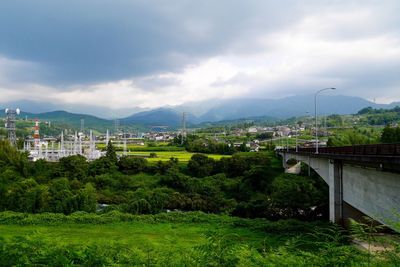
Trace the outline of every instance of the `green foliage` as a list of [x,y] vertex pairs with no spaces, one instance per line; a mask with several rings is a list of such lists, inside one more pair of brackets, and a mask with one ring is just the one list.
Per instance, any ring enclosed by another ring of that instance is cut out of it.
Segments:
[[366,123],[370,125],[385,125],[395,123],[400,121],[400,107],[396,106],[395,108],[391,109],[374,109],[370,107],[365,108],[359,111],[358,113],[361,117],[360,122],[362,123]]
[[135,174],[141,172],[145,170],[147,166],[147,160],[143,158],[139,157],[135,157],[125,156],[123,158],[122,156],[118,162],[118,166],[120,171],[126,174]]
[[245,172],[249,170],[254,166],[261,166],[269,169],[271,162],[269,156],[265,153],[249,152],[251,153],[238,153],[234,154],[231,158],[222,158],[218,163],[216,172],[221,172],[226,173],[228,177],[233,177],[242,176]]
[[116,153],[115,147],[113,145],[111,140],[110,139],[107,145],[106,152],[106,156],[105,156],[110,162],[117,163],[118,159]]
[[271,198],[273,203],[273,207],[278,209],[283,217],[289,218],[292,217],[302,217],[311,218],[316,216],[321,211],[317,208],[326,203],[324,200],[328,195],[328,193],[317,189],[315,180],[308,177],[301,176],[290,174],[283,174],[275,178],[272,184],[272,191]]
[[400,143],[400,127],[392,127],[389,125],[387,125],[383,130],[381,137],[381,142],[384,143]]
[[112,173],[116,171],[118,167],[117,166],[115,161],[110,160],[110,158],[104,156],[92,161],[89,165],[89,171],[88,169],[89,174],[94,176],[108,173]]
[[87,176],[88,168],[88,164],[85,157],[81,155],[72,155],[74,156],[65,157],[61,158],[59,162],[60,170],[62,176],[67,178],[71,180],[75,179],[82,180]]
[[71,191],[69,181],[65,178],[58,179],[52,180],[49,186],[49,191],[50,195],[49,206],[52,212],[69,214],[74,211],[74,195]]
[[207,157],[206,155],[200,154],[194,154],[191,158],[188,163],[188,170],[191,175],[197,177],[202,177],[209,176],[213,171],[215,165],[215,161],[211,158]]
[[10,169],[16,172],[20,175],[24,177],[28,176],[28,163],[27,154],[19,152],[15,148],[10,145],[8,141],[4,140],[0,140],[0,171],[3,172],[7,170],[8,169]]
[[[248,217],[264,217],[277,219],[281,217],[281,206],[274,207],[272,202],[273,182],[282,170],[279,160],[271,153],[238,153],[218,161],[203,154],[194,154],[185,167],[175,157],[167,161],[160,161],[155,164],[148,164],[145,158],[128,156],[117,158],[113,145],[109,142],[106,155],[89,163],[83,156],[73,156],[62,158],[58,163],[51,163],[41,160],[31,163],[25,162],[27,157],[15,151],[4,142],[4,150],[11,153],[2,155],[5,159],[0,167],[4,170],[0,174],[0,210],[9,210],[35,213],[46,212],[54,212],[68,214],[78,211],[96,212],[96,204],[110,204],[104,211],[117,209],[134,214],[154,214],[167,210],[198,211],[233,214]],[[26,178],[21,170],[28,169],[32,177]],[[304,205],[312,204],[307,200]],[[270,163],[273,158],[274,166]],[[283,217],[289,217],[286,213]]]
[[77,195],[77,200],[76,198],[77,204],[77,209],[81,211],[90,212],[95,212],[96,210],[97,203],[96,190],[91,183],[87,183],[84,188],[80,189]]
[[329,137],[327,144],[329,146],[338,146],[355,145],[372,144],[379,143],[379,137],[374,133],[376,132],[369,132],[365,130],[355,129],[351,130],[342,131],[334,136]]
[[256,135],[256,138],[261,140],[270,139],[273,137],[273,133],[271,132],[264,132],[266,133],[261,133]]
[[383,225],[378,225],[374,220],[368,217],[364,217],[365,223],[359,222],[354,221],[356,220],[350,219],[350,231],[353,237],[359,240],[367,242],[368,248],[368,265],[370,265],[372,251],[371,250],[371,245],[378,242],[378,239],[376,238],[376,234],[383,229]]

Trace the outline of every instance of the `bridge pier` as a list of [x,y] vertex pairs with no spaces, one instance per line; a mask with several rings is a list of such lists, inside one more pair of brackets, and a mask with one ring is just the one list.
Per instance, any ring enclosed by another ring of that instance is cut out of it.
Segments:
[[285,168],[287,159],[294,158],[305,163],[315,171],[329,185],[329,217],[331,222],[342,224],[347,224],[349,218],[357,220],[362,218],[365,214],[380,223],[396,231],[400,231],[400,144],[390,145],[371,145],[347,147],[326,148],[317,155],[312,148],[303,148],[299,151],[293,150],[279,150],[278,152],[283,158],[283,163]]
[[329,190],[329,205],[330,221],[335,223],[342,224],[343,222],[343,166],[342,161],[338,160],[329,160],[328,180]]

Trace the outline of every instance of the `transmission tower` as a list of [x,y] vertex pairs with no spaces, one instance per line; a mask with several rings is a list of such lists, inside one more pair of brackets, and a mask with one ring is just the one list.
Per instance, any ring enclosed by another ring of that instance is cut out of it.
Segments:
[[118,133],[119,128],[120,124],[118,119],[115,119],[114,122],[114,129],[115,135],[114,133],[115,137]]
[[182,115],[182,124],[181,139],[181,146],[182,144],[183,146],[184,138],[186,138],[186,112],[183,112]]
[[84,119],[82,117],[81,121],[80,119],[81,127],[80,131],[83,135],[84,131]]
[[8,107],[5,111],[6,115],[6,125],[5,123],[6,128],[8,131],[8,138],[11,145],[16,146],[17,137],[16,136],[16,127],[15,123],[16,119],[16,116],[20,114],[20,109],[8,109]]

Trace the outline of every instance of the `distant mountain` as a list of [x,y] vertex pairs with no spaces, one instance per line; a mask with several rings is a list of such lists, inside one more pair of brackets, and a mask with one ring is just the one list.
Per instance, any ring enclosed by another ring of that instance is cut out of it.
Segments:
[[61,110],[65,110],[71,113],[82,114],[87,114],[101,118],[108,119],[113,119],[123,117],[139,112],[144,111],[150,109],[145,109],[137,107],[112,109],[108,107],[97,106],[91,105],[69,104],[57,104],[46,102],[35,101],[27,100],[21,100],[17,101],[13,101],[0,103],[0,108],[19,108],[23,111],[28,113],[32,113],[36,114]]
[[[279,118],[286,118],[294,116],[304,116],[307,112],[312,116],[314,113],[314,95],[304,95],[300,96],[295,96],[278,99],[237,99],[227,100],[215,107],[211,109],[200,117],[199,120],[203,122],[208,121],[213,122],[223,120],[228,120],[251,117],[268,116]],[[356,113],[362,108],[370,106],[376,108],[389,108],[393,105],[377,104],[358,97],[335,95],[319,95],[317,105],[319,114],[351,114]]]
[[[182,113],[172,109],[166,108],[159,108],[154,110],[141,112],[132,115],[126,118],[121,119],[120,122],[124,124],[124,125],[135,124],[143,125],[148,127],[157,126],[167,126],[175,128],[180,127],[182,123]],[[186,117],[187,125],[189,126],[199,122],[199,121],[195,116],[191,114],[187,114]]]
[[[167,126],[171,128],[177,128],[181,127],[182,119],[182,111],[187,113],[186,121],[188,127],[201,123],[210,122],[223,122],[264,117],[268,119],[283,119],[295,116],[303,116],[307,114],[314,116],[314,95],[302,95],[300,96],[293,96],[280,99],[215,99],[208,101],[189,102],[179,106],[166,107],[134,113],[141,109],[131,108],[124,111],[135,110],[131,116],[119,119],[120,125],[124,127],[132,127],[144,129],[153,126]],[[22,107],[23,112],[19,117],[37,118],[44,120],[66,124],[78,129],[80,128],[80,120],[84,119],[86,129],[92,128],[102,130],[114,128],[114,121],[106,119],[107,115],[101,118],[91,115],[72,113],[64,111],[38,112],[33,113],[17,104],[24,104],[29,106],[35,110],[44,110],[54,108],[54,105],[49,105],[26,101],[22,101],[19,103],[0,104],[4,107]],[[392,108],[400,104],[400,102],[396,102],[389,104],[379,104],[357,97],[337,95],[318,95],[318,114],[322,115],[333,114],[354,114],[363,108],[367,107],[378,108]],[[4,117],[4,109],[0,115]]]

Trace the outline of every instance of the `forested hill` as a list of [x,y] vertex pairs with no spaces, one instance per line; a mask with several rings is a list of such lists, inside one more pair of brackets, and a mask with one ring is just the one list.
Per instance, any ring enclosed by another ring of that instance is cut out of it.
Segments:
[[400,106],[397,106],[391,109],[375,109],[371,107],[367,107],[360,110],[357,114],[361,117],[361,121],[370,125],[384,125],[391,124],[400,123]]
[[[71,113],[64,111],[56,111],[41,113],[36,114],[22,111],[18,117],[22,119],[26,118],[29,120],[38,119],[41,121],[47,121],[56,123],[59,125],[64,125],[71,128],[76,129],[80,129],[82,118],[84,121],[84,127],[88,129],[92,129],[102,131],[113,128],[114,121],[108,120],[85,114],[79,114]],[[5,116],[4,110],[0,111],[1,117]]]

